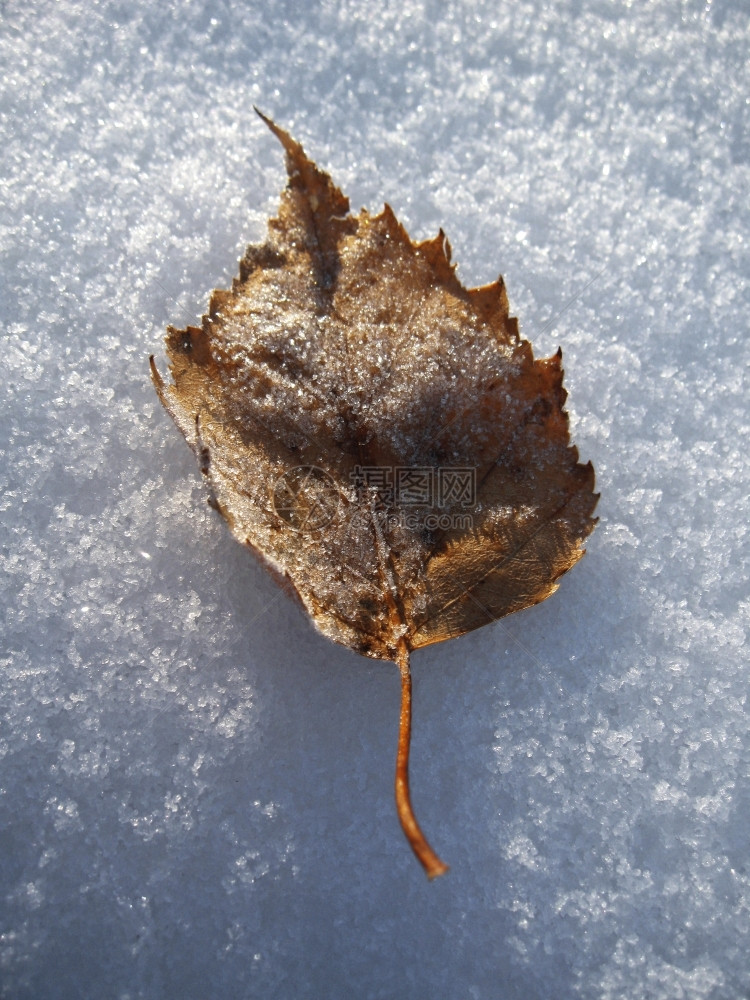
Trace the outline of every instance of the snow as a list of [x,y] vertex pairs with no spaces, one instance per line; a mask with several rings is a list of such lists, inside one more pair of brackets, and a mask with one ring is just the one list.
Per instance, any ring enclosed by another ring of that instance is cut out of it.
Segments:
[[[750,993],[750,738],[748,734],[748,337],[748,6],[736,0],[635,5],[602,0],[310,3],[74,4],[4,4],[2,21],[0,279],[5,377],[2,388],[2,600],[0,724],[0,996],[4,998],[404,998],[727,998]],[[148,377],[148,354],[162,361],[164,326],[195,322],[214,287],[228,286],[246,243],[260,239],[285,177],[278,145],[251,109],[253,102],[293,133],[358,206],[377,212],[386,199],[415,239],[446,229],[464,282],[479,285],[504,274],[512,310],[540,357],[563,347],[573,439],[597,472],[600,523],[582,560],[545,604],[414,656],[413,802],[421,825],[452,871],[429,884],[401,836],[391,795],[400,684],[396,670],[326,642],[209,509],[194,459],[159,404]]]

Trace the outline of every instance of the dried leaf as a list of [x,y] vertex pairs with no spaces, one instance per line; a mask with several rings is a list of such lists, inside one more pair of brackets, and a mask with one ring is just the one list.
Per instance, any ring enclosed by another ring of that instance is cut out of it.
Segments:
[[300,599],[322,634],[360,653],[398,663],[402,679],[402,706],[396,788],[399,816],[410,843],[431,876],[446,870],[419,831],[409,803],[407,774],[410,721],[409,651],[465,633],[544,599],[556,589],[558,579],[583,555],[582,543],[596,522],[593,466],[581,464],[569,440],[560,353],[537,361],[510,314],[502,278],[481,288],[465,289],[456,277],[449,244],[442,231],[433,239],[414,244],[387,205],[379,215],[349,215],[349,201],[288,134],[261,115],[285,148],[289,182],[264,244],[248,247],[230,291],[215,290],[200,327],[169,328],[166,343],[173,384],[167,386],[150,359],[157,394],[195,452],[217,508],[239,540],[253,549]]

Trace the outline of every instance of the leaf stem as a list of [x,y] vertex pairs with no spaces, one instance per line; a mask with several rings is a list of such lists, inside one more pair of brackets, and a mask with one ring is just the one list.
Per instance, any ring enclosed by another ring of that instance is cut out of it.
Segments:
[[420,828],[413,813],[409,790],[408,767],[411,731],[411,676],[409,664],[409,650],[402,639],[399,645],[396,660],[401,676],[401,706],[395,782],[395,795],[399,821],[413,851],[425,870],[428,878],[432,879],[447,872],[448,867],[437,855],[430,846]]

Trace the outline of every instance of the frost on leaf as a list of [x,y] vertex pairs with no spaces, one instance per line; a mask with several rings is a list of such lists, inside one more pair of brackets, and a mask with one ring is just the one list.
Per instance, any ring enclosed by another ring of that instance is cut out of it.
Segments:
[[248,247],[231,290],[215,290],[200,327],[169,328],[166,342],[172,383],[164,382],[152,360],[152,375],[159,397],[196,454],[216,506],[238,540],[255,550],[298,597],[322,634],[365,655],[397,662],[402,674],[402,707],[396,789],[400,820],[415,851],[431,876],[446,870],[422,836],[410,808],[407,779],[410,703],[409,651],[465,633],[546,598],[583,553],[582,543],[595,524],[592,464],[582,465],[569,439],[560,353],[538,361],[510,315],[503,280],[469,290],[458,281],[445,234],[414,244],[387,204],[379,214],[350,215],[348,199],[283,130],[261,115],[284,147],[289,180],[264,244]]

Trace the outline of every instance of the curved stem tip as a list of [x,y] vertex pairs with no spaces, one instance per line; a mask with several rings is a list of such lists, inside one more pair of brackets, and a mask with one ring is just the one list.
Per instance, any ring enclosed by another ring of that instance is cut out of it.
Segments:
[[403,640],[399,645],[396,662],[401,674],[401,706],[395,782],[395,793],[398,815],[403,830],[415,855],[422,865],[428,877],[432,879],[446,872],[449,868],[437,855],[430,846],[420,828],[413,813],[409,790],[408,767],[411,730],[411,679],[408,648]]

